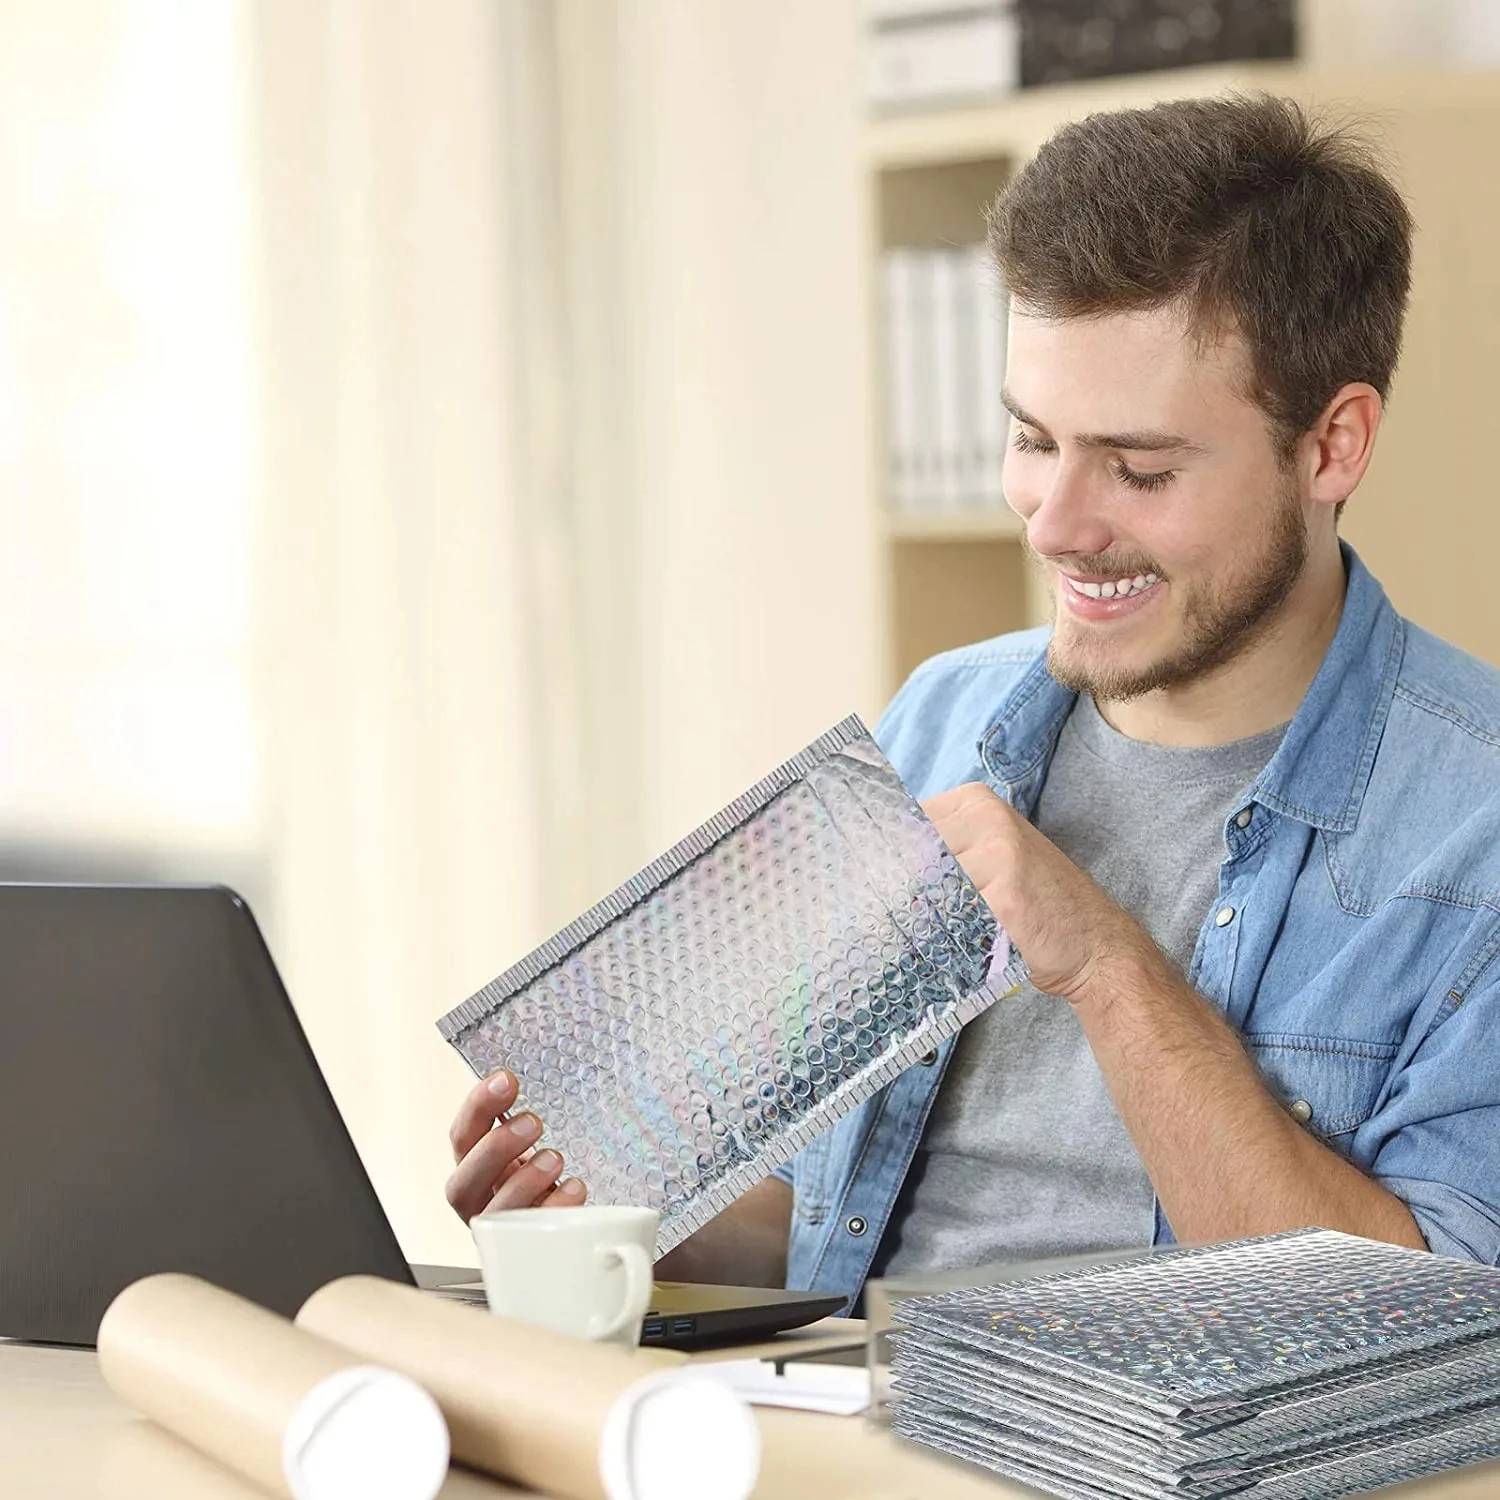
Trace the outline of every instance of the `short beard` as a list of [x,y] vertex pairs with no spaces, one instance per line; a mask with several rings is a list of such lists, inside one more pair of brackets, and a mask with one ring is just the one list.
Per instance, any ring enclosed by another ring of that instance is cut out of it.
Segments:
[[[1289,483],[1278,490],[1272,528],[1262,563],[1250,579],[1236,581],[1221,593],[1210,593],[1190,602],[1184,624],[1184,638],[1177,651],[1137,671],[1066,660],[1059,650],[1056,633],[1048,650],[1048,669],[1061,685],[1104,702],[1123,702],[1166,688],[1182,686],[1202,678],[1234,659],[1264,637],[1301,576],[1308,553],[1308,537],[1295,494]],[[1102,558],[1103,566],[1091,566],[1088,571],[1108,573],[1112,565]]]

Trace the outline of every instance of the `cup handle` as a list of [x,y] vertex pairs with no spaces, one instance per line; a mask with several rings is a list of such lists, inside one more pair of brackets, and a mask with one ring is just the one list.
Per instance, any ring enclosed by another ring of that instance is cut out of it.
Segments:
[[631,1241],[615,1246],[601,1248],[598,1253],[602,1263],[619,1262],[625,1272],[626,1284],[623,1306],[612,1319],[595,1318],[590,1321],[588,1337],[595,1340],[611,1340],[622,1334],[633,1322],[637,1323],[650,1304],[653,1281],[652,1262],[643,1248]]

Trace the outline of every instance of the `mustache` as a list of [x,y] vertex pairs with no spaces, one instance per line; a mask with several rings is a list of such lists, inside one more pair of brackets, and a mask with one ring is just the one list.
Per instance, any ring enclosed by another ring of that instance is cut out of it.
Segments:
[[1164,581],[1169,581],[1169,576],[1163,568],[1146,554],[1122,552],[1087,554],[1039,554],[1024,536],[1023,543],[1026,554],[1032,562],[1047,564],[1076,575],[1094,575],[1108,577],[1131,577],[1151,573]]

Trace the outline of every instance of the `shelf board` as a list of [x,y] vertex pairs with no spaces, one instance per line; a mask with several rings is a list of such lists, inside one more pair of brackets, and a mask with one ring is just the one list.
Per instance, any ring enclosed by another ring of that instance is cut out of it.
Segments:
[[1250,62],[1175,69],[1037,87],[985,105],[886,116],[873,120],[867,128],[867,149],[871,165],[878,170],[954,161],[1029,157],[1060,125],[1096,111],[1140,107],[1168,100],[1216,94],[1237,89],[1295,93],[1306,72],[1293,63],[1256,63]]
[[1328,69],[1288,61],[1228,63],[1180,68],[1032,88],[989,103],[876,117],[866,125],[867,162],[874,171],[993,159],[1025,161],[1062,125],[1100,111],[1146,107],[1159,102],[1242,91],[1284,94],[1352,117],[1367,128],[1372,102],[1378,115],[1401,109],[1447,110],[1500,106],[1500,68],[1446,69],[1429,66],[1356,70]]
[[1008,508],[996,511],[923,514],[886,514],[887,535],[894,541],[930,542],[975,541],[1005,539],[1018,541],[1024,530],[1020,517]]

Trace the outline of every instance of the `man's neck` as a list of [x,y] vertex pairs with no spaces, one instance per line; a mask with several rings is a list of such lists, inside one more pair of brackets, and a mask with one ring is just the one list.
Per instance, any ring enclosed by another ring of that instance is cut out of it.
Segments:
[[1293,717],[1321,665],[1341,618],[1346,582],[1342,558],[1336,544],[1311,559],[1276,618],[1253,645],[1221,667],[1194,681],[1122,702],[1098,702],[1099,711],[1110,725],[1129,738],[1158,744],[1193,747],[1227,744],[1285,724]]

